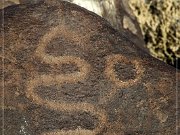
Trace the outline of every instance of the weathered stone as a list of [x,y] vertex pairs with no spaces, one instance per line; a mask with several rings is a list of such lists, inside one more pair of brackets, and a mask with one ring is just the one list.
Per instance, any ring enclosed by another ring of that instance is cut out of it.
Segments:
[[[133,38],[131,40],[131,41],[138,46],[148,52],[148,50],[145,46],[145,45],[141,30],[138,23],[136,18],[130,8],[128,4],[129,0],[60,0],[63,1],[67,1],[76,4],[89,10],[97,14],[107,20],[113,27],[114,28],[126,35],[128,35]],[[25,4],[34,4],[39,2],[43,0],[20,0],[20,3]]]
[[2,80],[1,85],[2,90],[1,97],[3,111],[1,118],[3,122],[4,132],[5,135],[174,135],[178,126],[176,119],[177,112],[176,99],[178,96],[178,86],[177,81],[180,75],[174,68],[152,57],[132,42],[132,37],[122,31],[122,33],[112,28],[110,24],[100,17],[84,9],[66,2],[52,1],[47,0],[34,5],[20,5],[4,9],[4,20],[1,15],[0,22],[5,24],[0,26],[3,36],[0,37],[1,53],[0,52],[1,63],[0,67]]

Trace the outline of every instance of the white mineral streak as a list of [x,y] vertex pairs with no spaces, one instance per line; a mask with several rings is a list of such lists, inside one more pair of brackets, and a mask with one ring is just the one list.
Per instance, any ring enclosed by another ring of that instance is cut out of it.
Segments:
[[91,11],[104,18],[111,23],[112,26],[116,26],[117,22],[116,23],[117,19],[116,16],[117,16],[116,12],[117,13],[115,4],[115,0],[65,0],[63,1],[67,1],[78,5],[82,7],[87,9],[87,10]]
[[137,30],[134,24],[129,17],[125,16],[124,15],[123,21],[123,25],[124,29],[129,29],[133,34],[137,34]]
[[96,0],[73,0],[72,3],[76,4],[87,9],[88,10],[93,12],[101,16],[102,16],[103,12],[102,7],[103,9],[102,4],[103,3]]
[[104,15],[108,16],[106,15],[111,16],[115,16],[116,14],[116,9],[114,0],[102,0],[104,1],[100,0],[65,0],[63,1],[68,1],[72,3],[76,4],[87,9],[88,10],[93,12],[103,17]]

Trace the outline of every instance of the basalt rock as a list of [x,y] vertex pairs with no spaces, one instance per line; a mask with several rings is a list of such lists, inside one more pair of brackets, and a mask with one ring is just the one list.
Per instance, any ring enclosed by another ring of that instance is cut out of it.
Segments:
[[[97,14],[107,20],[112,26],[114,28],[121,32],[123,34],[132,37],[131,41],[138,46],[143,49],[147,52],[149,52],[146,46],[145,45],[141,30],[138,23],[136,18],[131,9],[129,6],[129,0],[58,0],[61,1],[67,1],[76,4],[89,10]],[[44,0],[20,0],[20,3],[23,4],[35,4]]]
[[33,5],[18,5],[4,9],[4,15],[0,20],[1,24],[0,28],[2,35],[0,38],[1,51],[0,55],[1,61],[1,97],[2,105],[1,122],[2,132],[6,135],[174,135],[178,126],[178,121],[176,118],[178,107],[177,109],[178,88],[177,79],[179,79],[180,75],[174,68],[152,57],[132,42],[132,38],[127,34],[113,29],[109,23],[95,14],[77,6],[66,2],[54,1],[46,1]]

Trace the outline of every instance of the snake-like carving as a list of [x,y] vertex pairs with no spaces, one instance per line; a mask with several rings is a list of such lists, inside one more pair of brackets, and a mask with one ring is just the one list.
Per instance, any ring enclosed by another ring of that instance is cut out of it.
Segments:
[[[100,102],[107,102],[108,100],[112,100],[113,97],[117,94],[118,90],[118,89],[127,88],[132,86],[135,85],[141,81],[141,77],[143,76],[144,69],[142,65],[136,60],[128,60],[125,56],[118,54],[112,54],[114,55],[107,56],[106,59],[106,67],[104,73],[109,80],[113,83],[115,84],[115,85],[109,93],[103,97],[102,98]],[[136,73],[135,78],[127,80],[128,81],[121,80],[118,78],[114,68],[115,66],[118,62],[126,64],[127,63],[128,65],[131,64],[135,67],[135,71]]]
[[[124,135],[131,134],[143,135],[150,134],[164,135],[175,134],[175,104],[176,74],[175,70],[171,67],[154,59],[132,42],[133,37],[129,34],[128,30],[124,33],[123,29],[115,30],[104,20],[98,16],[84,9],[69,3],[56,0],[52,1],[44,0],[45,1],[34,5],[19,5],[14,7],[10,7],[5,9],[4,21],[6,25],[0,27],[5,33],[4,40],[0,36],[0,42],[4,41],[4,49],[0,56],[4,61],[4,66],[0,65],[0,69],[4,75],[4,86],[5,105],[4,110],[4,128],[4,132],[8,135],[19,134],[50,135]],[[137,37],[133,39],[139,41]],[[180,74],[177,73],[177,79]]]
[[[54,56],[50,55],[45,52],[45,49],[48,44],[52,40],[60,35],[62,36],[64,34],[60,31],[61,26],[57,26],[45,35],[43,37],[40,41],[34,55],[39,58],[44,62],[51,65],[57,65],[61,66],[63,64],[69,64],[73,63],[76,64],[79,70],[78,72],[68,74],[52,75],[41,75],[37,76],[31,80],[27,82],[27,91],[26,93],[27,97],[31,98],[35,103],[46,107],[53,110],[69,112],[80,111],[88,112],[98,117],[99,121],[99,126],[93,130],[92,131],[88,130],[86,131],[88,132],[95,135],[101,131],[107,123],[107,119],[106,112],[102,109],[98,108],[97,109],[95,105],[89,103],[83,102],[85,103],[66,103],[62,101],[61,102],[48,100],[41,98],[35,91],[35,87],[37,87],[40,85],[50,86],[51,85],[58,85],[60,88],[62,84],[67,83],[75,83],[82,80],[86,79],[91,68],[91,65],[89,64],[84,60],[79,57],[73,56]],[[104,72],[105,76],[116,85],[110,92],[110,94],[108,94],[100,99],[100,103],[106,102],[112,98],[118,91],[117,87],[118,88],[130,87],[131,86],[139,82],[143,73],[143,68],[140,63],[139,64],[137,60],[131,61],[129,60],[122,55],[118,54],[116,55],[111,55],[106,57],[106,68]],[[131,79],[125,82],[121,80],[118,79],[114,69],[114,65],[118,62],[125,63],[129,62],[129,63],[133,64],[136,70],[136,75],[135,79]],[[83,130],[83,134],[85,131],[84,129],[81,130],[67,131],[56,131],[60,135],[66,133],[64,132],[70,133],[70,132],[74,134],[81,134],[82,130]],[[44,135],[46,134],[45,132]]]
[[[106,112],[100,108],[96,108],[96,106],[92,104],[84,102],[85,103],[66,103],[62,101],[60,102],[56,101],[52,101],[44,99],[43,99],[37,94],[36,93],[34,88],[40,85],[46,85],[44,86],[55,85],[59,85],[60,88],[63,83],[76,83],[76,82],[84,80],[88,74],[90,70],[91,66],[84,60],[78,57],[72,56],[60,56],[56,57],[45,53],[45,48],[49,42],[55,38],[60,34],[62,34],[60,30],[58,30],[62,27],[58,26],[57,27],[51,30],[48,34],[43,37],[38,46],[35,52],[35,56],[36,56],[42,59],[42,61],[46,63],[51,65],[55,65],[56,64],[60,66],[63,64],[67,64],[72,63],[76,64],[79,70],[78,72],[67,74],[56,75],[50,76],[52,75],[40,75],[29,81],[28,80],[27,87],[27,97],[31,98],[35,103],[44,106],[48,107],[47,108],[59,111],[71,112],[78,111],[82,111],[90,113],[93,115],[97,116],[99,120],[99,125],[95,129],[91,131],[87,130],[83,130],[85,134],[85,131],[93,135],[94,135],[100,132],[104,127],[107,122]],[[57,131],[55,132],[59,135],[63,135],[70,132],[75,135],[76,133],[77,135],[81,134],[81,130],[76,130],[74,131]],[[47,133],[52,135],[55,133]],[[43,134],[46,135],[46,133]]]

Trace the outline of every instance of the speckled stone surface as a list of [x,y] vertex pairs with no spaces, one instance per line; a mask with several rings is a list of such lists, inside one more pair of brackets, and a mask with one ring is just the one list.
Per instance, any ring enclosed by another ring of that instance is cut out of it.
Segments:
[[[1,49],[0,55],[1,61],[0,67],[1,84],[1,100],[4,100],[1,105],[4,110],[0,117],[4,127],[3,131],[5,135],[175,135],[176,131],[176,102],[178,85],[177,81],[180,75],[174,68],[160,61],[153,58],[142,49],[133,43],[129,35],[116,30],[106,21],[100,17],[84,9],[66,2],[54,1],[46,1],[33,5],[19,5],[4,9],[4,27],[0,26],[0,31],[5,35],[0,37]],[[1,15],[0,21],[2,24],[3,20]]]
[[[108,21],[113,27],[114,28],[121,32],[125,35],[132,37],[131,41],[135,44],[143,49],[147,52],[149,52],[145,45],[143,37],[138,23],[136,18],[133,13],[128,4],[129,0],[58,0],[61,1],[65,1],[69,2],[74,3],[91,11],[99,15]],[[5,0],[4,4],[0,3],[1,7],[0,8],[6,7],[9,6],[16,4],[35,4],[40,2],[44,0]],[[52,0],[48,0],[50,1]]]

